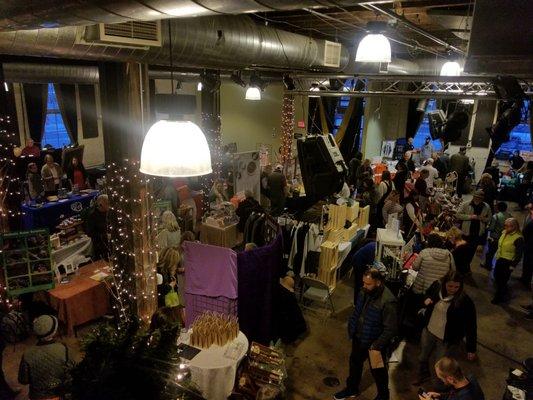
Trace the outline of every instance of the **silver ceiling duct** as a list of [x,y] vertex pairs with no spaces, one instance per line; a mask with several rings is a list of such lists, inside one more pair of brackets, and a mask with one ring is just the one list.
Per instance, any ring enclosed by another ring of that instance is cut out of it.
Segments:
[[[131,0],[110,1],[94,0],[42,0],[36,1],[11,0],[2,2],[2,8],[0,12],[0,30],[6,31],[11,30],[51,28],[66,26],[78,26],[102,23],[110,24],[138,20],[150,21],[171,18],[189,17],[276,11],[287,11],[308,8],[318,8],[342,6],[352,6],[359,3],[370,3],[369,1],[355,0],[301,0],[297,1],[275,0],[146,0],[139,1]],[[386,3],[393,2],[380,0],[374,3]]]
[[97,84],[99,81],[99,74],[98,67],[94,66],[65,65],[53,64],[14,63],[13,63],[3,63],[4,78],[7,82],[26,83],[53,83],[76,84]]
[[[162,47],[139,48],[123,47],[89,43],[79,43],[85,28],[73,26],[0,33],[0,54],[106,61],[132,61],[164,66],[169,66],[168,31],[168,23],[172,23],[172,50],[175,66],[226,68],[267,67],[285,69],[306,70],[329,69],[324,67],[325,41],[257,24],[248,16],[220,16],[162,21]],[[346,48],[342,46],[340,60],[340,67],[336,70],[341,70],[347,65],[349,56]]]

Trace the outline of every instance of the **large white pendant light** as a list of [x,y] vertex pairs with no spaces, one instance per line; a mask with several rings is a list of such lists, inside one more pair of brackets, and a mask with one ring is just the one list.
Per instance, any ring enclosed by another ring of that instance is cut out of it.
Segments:
[[[201,129],[194,123],[190,121],[168,120],[159,120],[148,131],[144,139],[141,152],[140,172],[150,175],[166,177],[189,177],[205,175],[212,172],[211,156],[206,138]],[[169,20],[169,48],[172,94],[174,94],[171,24]]]
[[205,175],[212,172],[211,159],[208,143],[202,130],[194,123],[190,121],[182,121],[160,120],[150,128],[144,139],[141,155],[140,171],[146,174],[167,177],[188,177]]
[[355,62],[368,62],[391,63],[391,48],[390,43],[387,37],[380,33],[369,33],[359,43],[356,54]]
[[458,62],[454,61],[449,61],[444,63],[441,69],[440,74],[442,76],[460,76],[461,74],[461,67]]
[[247,88],[245,96],[245,99],[248,100],[256,101],[261,100],[261,93],[259,88],[257,87],[251,86]]

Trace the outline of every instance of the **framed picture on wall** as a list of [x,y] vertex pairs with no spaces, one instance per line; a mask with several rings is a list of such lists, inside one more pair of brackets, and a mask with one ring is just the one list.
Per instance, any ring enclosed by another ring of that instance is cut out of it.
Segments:
[[396,146],[396,141],[394,140],[384,140],[383,142],[382,140],[381,152],[380,154],[382,158],[393,158],[394,154],[395,144]]

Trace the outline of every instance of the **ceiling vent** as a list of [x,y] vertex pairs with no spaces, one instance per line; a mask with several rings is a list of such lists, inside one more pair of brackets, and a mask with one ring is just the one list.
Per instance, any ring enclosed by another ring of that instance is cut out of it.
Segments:
[[85,31],[85,35],[84,39],[88,43],[132,47],[161,47],[161,28],[160,21],[131,21],[127,22],[114,24],[100,24],[87,27]]
[[324,50],[324,61],[323,65],[327,67],[332,67],[337,68],[340,66],[341,50],[342,47],[340,43],[331,42],[326,40]]

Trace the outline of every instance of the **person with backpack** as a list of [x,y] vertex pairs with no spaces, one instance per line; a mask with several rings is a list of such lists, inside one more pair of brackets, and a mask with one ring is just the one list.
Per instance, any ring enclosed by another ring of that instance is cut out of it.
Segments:
[[33,330],[38,339],[37,344],[28,348],[24,353],[19,366],[18,381],[22,384],[29,384],[29,399],[32,400],[61,400],[64,393],[66,376],[66,371],[72,362],[68,348],[65,344],[55,341],[58,327],[58,322],[57,318],[51,315],[42,315],[34,320],[33,325]]

